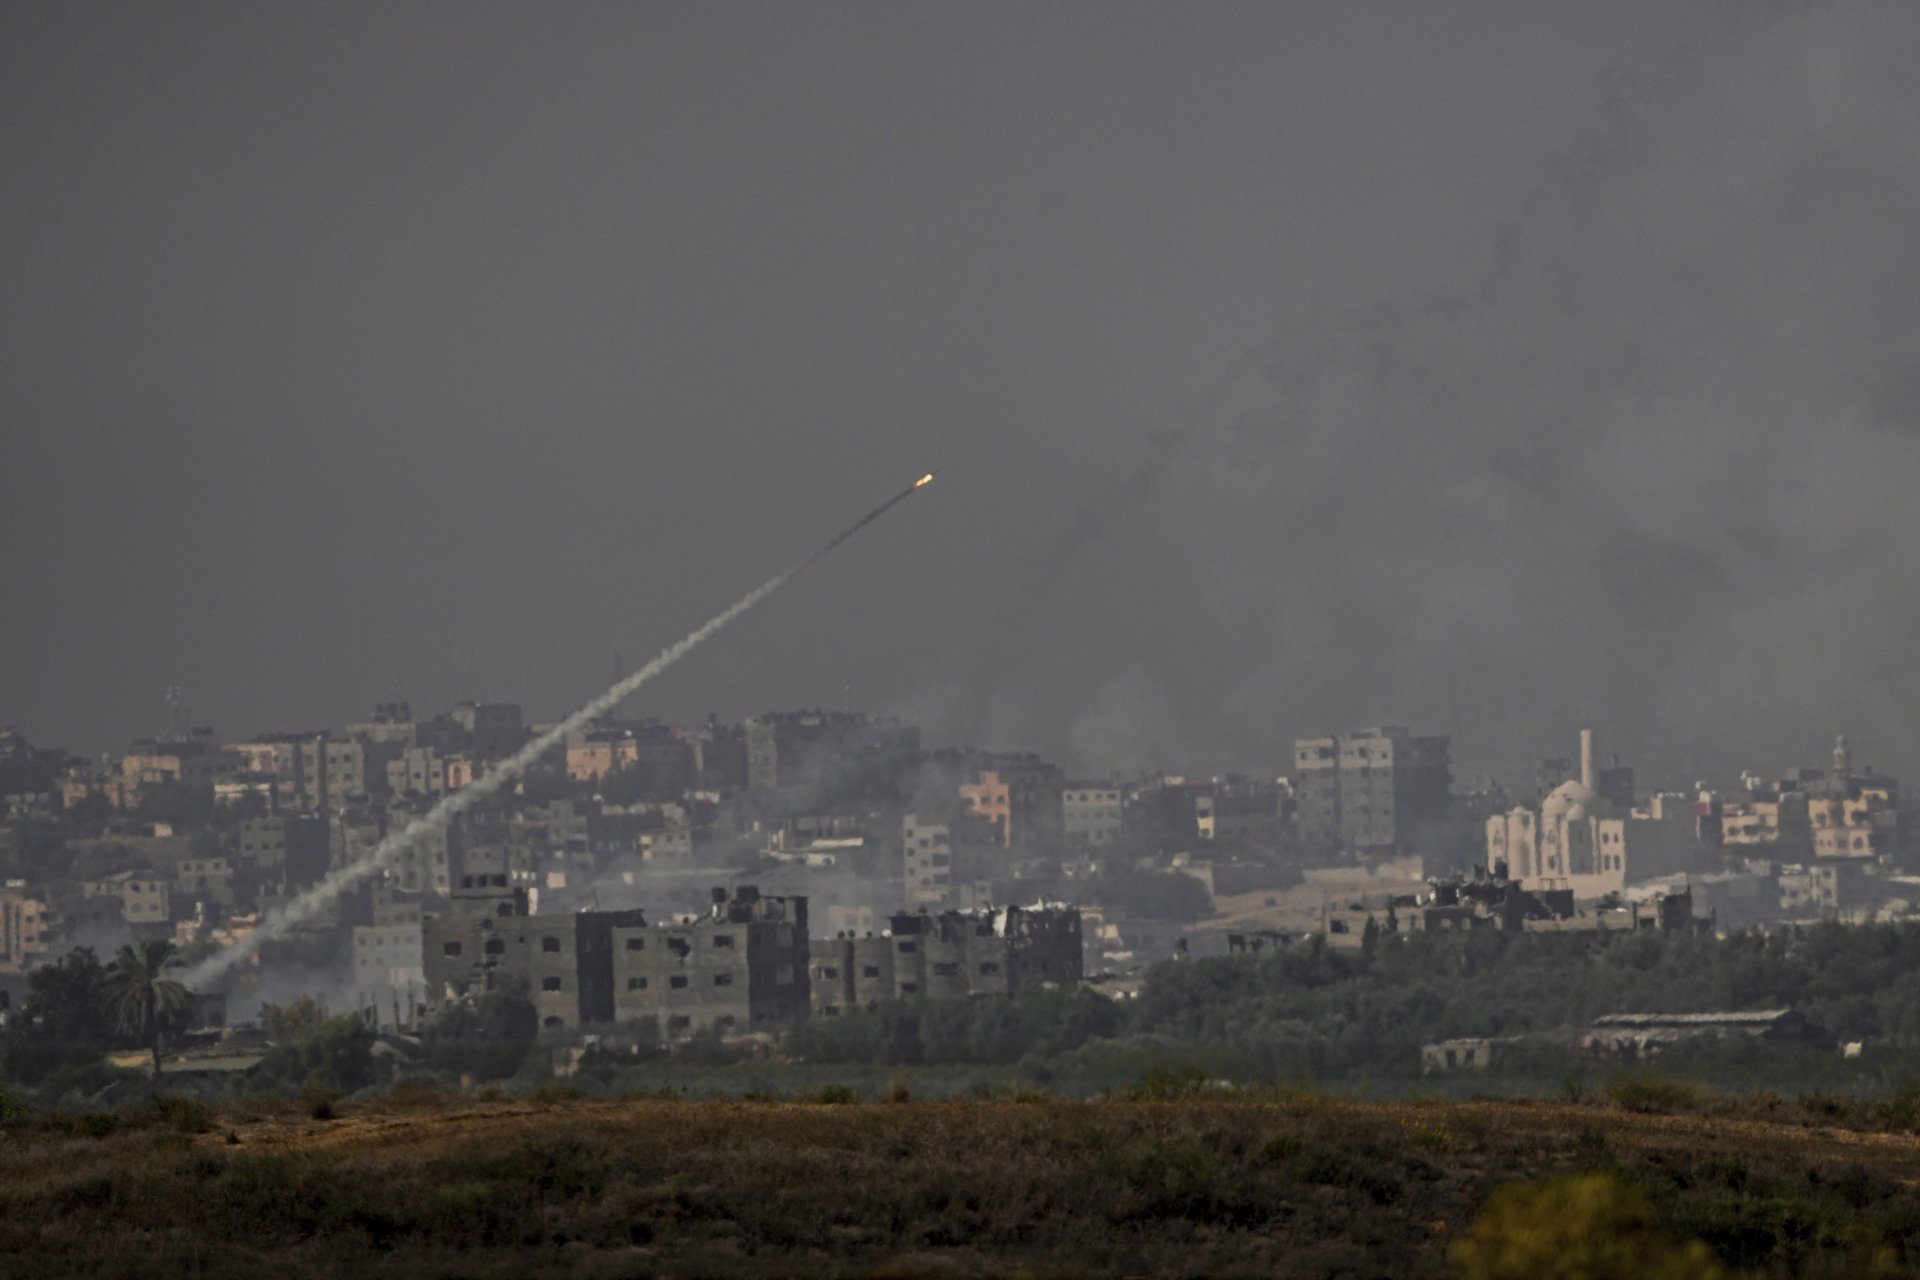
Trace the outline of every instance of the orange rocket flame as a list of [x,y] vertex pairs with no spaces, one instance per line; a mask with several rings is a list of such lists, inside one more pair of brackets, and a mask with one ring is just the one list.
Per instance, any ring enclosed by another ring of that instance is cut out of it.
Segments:
[[931,482],[934,477],[934,473],[929,472],[924,475],[914,483],[913,488],[919,488]]

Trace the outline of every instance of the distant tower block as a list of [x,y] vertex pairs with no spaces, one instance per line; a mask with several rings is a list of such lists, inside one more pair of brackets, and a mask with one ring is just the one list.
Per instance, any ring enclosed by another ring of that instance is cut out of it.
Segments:
[[1834,774],[1840,778],[1847,777],[1851,772],[1849,744],[1845,735],[1841,735],[1836,738],[1832,754],[1832,765]]

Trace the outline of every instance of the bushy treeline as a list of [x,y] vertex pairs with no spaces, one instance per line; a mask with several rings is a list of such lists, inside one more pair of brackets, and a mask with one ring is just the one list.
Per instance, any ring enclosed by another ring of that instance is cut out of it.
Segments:
[[1387,1042],[1524,1034],[1581,1025],[1614,1012],[1684,1012],[1794,1008],[1840,1039],[1882,1039],[1920,1045],[1920,925],[1821,926],[1718,936],[1645,932],[1616,935],[1505,933],[1490,930],[1397,934],[1361,950],[1337,951],[1315,939],[1255,958],[1225,957],[1164,964],[1154,968],[1126,1019],[1127,1029],[1202,1042],[1221,1039]]
[[874,1011],[854,1011],[835,1018],[818,1018],[798,1025],[787,1037],[787,1050],[810,1061],[838,1063],[873,1062],[889,1064],[1008,1063],[1029,1055],[1048,1056],[1081,1047],[1090,1040],[1113,1036],[1123,1024],[1122,1011],[1112,1002],[1083,988],[1040,990],[1011,1000],[931,1001],[885,1005]]
[[[756,1079],[805,1065],[879,1071],[900,1067],[979,1069],[988,1077],[1083,1091],[1110,1087],[1163,1063],[1191,1064],[1213,1078],[1271,1082],[1303,1079],[1404,1089],[1419,1073],[1418,1044],[1456,1037],[1536,1037],[1511,1046],[1482,1086],[1527,1091],[1599,1086],[1605,1073],[1580,1060],[1562,1035],[1605,1013],[1795,1008],[1837,1039],[1870,1041],[1866,1058],[1843,1063],[1835,1052],[1737,1042],[1676,1046],[1661,1060],[1665,1069],[1729,1086],[1884,1091],[1920,1072],[1920,926],[1829,924],[1772,933],[1575,935],[1436,932],[1386,937],[1361,949],[1337,950],[1314,938],[1267,954],[1170,961],[1151,969],[1136,1000],[1114,1001],[1085,988],[1042,990],[1008,1000],[899,1003],[800,1023],[786,1030],[776,1051],[703,1036],[665,1055],[655,1025],[621,1028],[587,1064],[629,1071],[656,1063],[655,1074],[757,1060]],[[348,1093],[392,1078],[432,1083],[546,1079],[551,1064],[524,994],[501,992],[448,1010],[396,1059],[376,1061],[374,1034],[354,1019],[281,1018],[268,1059],[231,1089],[250,1091],[322,1086]],[[139,1044],[113,1018],[106,969],[90,952],[79,951],[32,974],[32,996],[0,1042],[0,1078],[32,1087],[38,1097],[92,1096],[124,1075],[102,1064],[105,1050]]]
[[1867,1070],[1895,1079],[1920,1063],[1920,926],[1824,924],[1801,929],[1727,936],[1648,932],[1608,935],[1430,932],[1387,937],[1362,949],[1335,949],[1315,937],[1267,954],[1163,962],[1150,971],[1136,1000],[1113,1002],[1086,990],[1037,992],[1008,1001],[901,1004],[803,1024],[786,1037],[787,1052],[810,1062],[906,1065],[1046,1063],[1045,1077],[1064,1081],[1085,1070],[1107,1075],[1106,1060],[1163,1060],[1183,1054],[1235,1079],[1361,1080],[1417,1074],[1420,1043],[1460,1037],[1540,1037],[1507,1052],[1501,1073],[1555,1086],[1582,1067],[1560,1036],[1608,1013],[1796,1009],[1836,1039],[1874,1042],[1866,1063],[1843,1070],[1831,1052],[1736,1044],[1676,1046],[1672,1061],[1705,1079],[1726,1075],[1754,1088],[1779,1082],[1782,1069],[1806,1087],[1835,1087]]

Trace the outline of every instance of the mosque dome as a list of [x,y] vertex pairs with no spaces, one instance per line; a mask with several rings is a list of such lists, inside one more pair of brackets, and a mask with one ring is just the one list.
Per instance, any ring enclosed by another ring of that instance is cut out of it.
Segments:
[[1563,820],[1580,821],[1599,815],[1602,805],[1599,796],[1577,779],[1570,779],[1557,786],[1546,798],[1541,807],[1543,825],[1554,825]]

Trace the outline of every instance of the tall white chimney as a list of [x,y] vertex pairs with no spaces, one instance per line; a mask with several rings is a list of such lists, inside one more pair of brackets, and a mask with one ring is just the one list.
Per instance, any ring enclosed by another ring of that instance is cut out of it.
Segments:
[[1596,737],[1594,729],[1583,727],[1580,731],[1580,782],[1589,791],[1597,794],[1599,777]]

